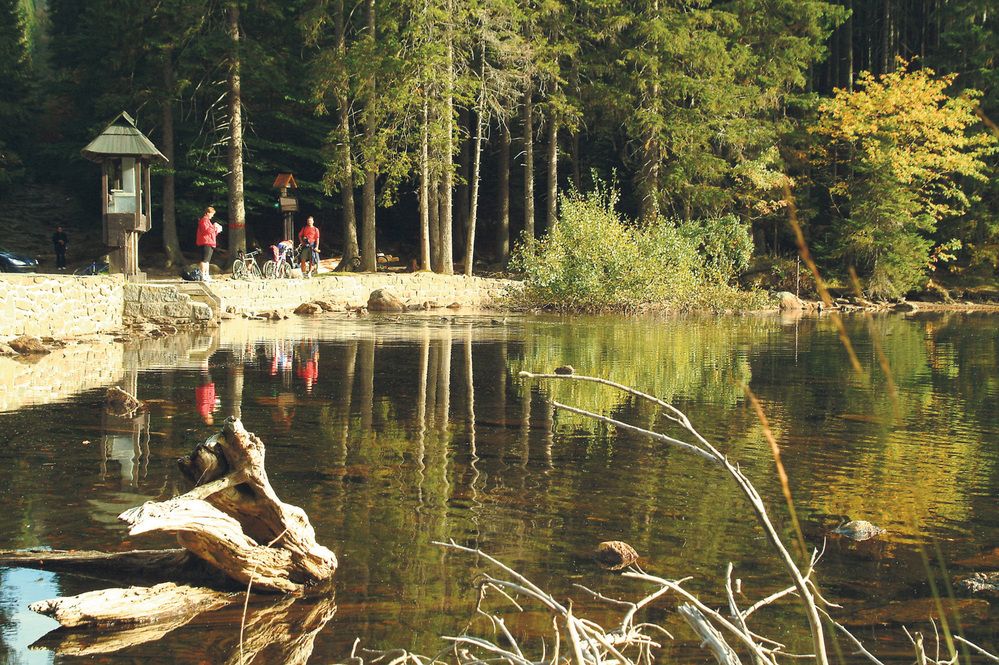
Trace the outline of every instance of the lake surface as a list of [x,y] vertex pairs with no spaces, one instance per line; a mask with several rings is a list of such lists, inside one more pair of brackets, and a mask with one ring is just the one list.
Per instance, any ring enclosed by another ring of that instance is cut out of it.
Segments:
[[[125,508],[185,492],[175,461],[234,414],[264,440],[270,480],[281,498],[308,511],[319,538],[340,557],[333,595],[287,603],[279,611],[251,602],[247,631],[270,621],[315,633],[311,663],[343,662],[358,637],[363,648],[404,648],[432,656],[446,646],[439,637],[460,634],[473,617],[481,561],[431,544],[448,538],[494,555],[561,599],[573,598],[576,613],[611,626],[620,613],[573,585],[635,600],[653,589],[596,566],[588,555],[600,540],[624,540],[640,551],[643,570],[668,578],[693,577],[686,585],[713,607],[723,607],[725,566],[733,562],[744,607],[787,584],[745,501],[721,471],[693,455],[549,407],[549,398],[671,434],[678,431],[653,408],[608,388],[574,382],[528,383],[517,374],[571,364],[577,373],[606,377],[671,401],[754,481],[789,545],[794,535],[763,429],[745,395],[746,385],[759,398],[781,450],[799,520],[809,547],[827,547],[817,575],[825,597],[844,606],[834,616],[855,618],[862,610],[931,597],[933,585],[944,595],[952,575],[999,565],[992,550],[999,545],[999,317],[960,313],[845,318],[862,372],[854,369],[830,318],[728,317],[586,318],[447,315],[226,323],[219,332],[65,350],[30,365],[0,358],[0,488],[0,548],[125,549],[172,545],[167,539],[130,539],[116,517]],[[34,600],[114,585],[80,576],[0,568],[0,663],[238,663],[241,606],[204,615],[156,640],[115,651],[88,637],[49,633],[56,624],[25,609]],[[802,613],[793,599],[753,616],[755,630],[801,653],[810,649]],[[665,597],[648,616],[676,631],[665,656],[683,662],[711,660],[675,616],[676,598]],[[999,608],[950,617],[949,627],[995,650],[999,639]],[[132,420],[102,413],[103,389],[112,382],[146,400],[148,411]],[[894,658],[910,652],[899,626],[866,625],[856,630],[882,654]],[[846,519],[867,519],[887,529],[882,539],[858,544],[827,535]],[[532,607],[507,619],[524,641],[550,628],[550,620]],[[277,662],[281,644],[272,644],[254,662]],[[491,637],[490,626],[477,619],[472,632]]]

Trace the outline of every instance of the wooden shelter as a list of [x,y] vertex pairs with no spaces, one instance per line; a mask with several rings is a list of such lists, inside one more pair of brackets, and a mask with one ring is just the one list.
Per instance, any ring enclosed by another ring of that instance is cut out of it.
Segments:
[[151,229],[151,200],[150,167],[153,162],[167,160],[147,137],[138,130],[133,119],[123,111],[81,152],[84,157],[101,164],[101,202],[104,242],[108,246],[111,271],[124,274],[131,280],[142,280],[145,275],[138,270],[138,235]]
[[290,240],[294,239],[294,213],[298,211],[298,201],[289,190],[297,189],[297,183],[292,173],[279,173],[274,182],[273,187],[279,190],[279,202],[280,208],[283,214],[283,240]]

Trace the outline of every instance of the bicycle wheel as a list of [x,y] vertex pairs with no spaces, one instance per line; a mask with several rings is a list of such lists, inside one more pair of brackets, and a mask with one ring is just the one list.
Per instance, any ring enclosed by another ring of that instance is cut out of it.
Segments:
[[249,264],[247,273],[249,279],[253,280],[262,278],[261,271],[257,264],[255,260]]
[[244,263],[241,259],[236,259],[232,265],[231,273],[233,278],[241,280],[248,278],[246,265]]
[[268,279],[273,279],[277,277],[277,265],[274,260],[269,260],[264,263],[263,268],[263,276]]
[[276,266],[275,272],[275,276],[280,279],[289,278],[290,276],[290,271],[289,267],[287,263],[281,260]]

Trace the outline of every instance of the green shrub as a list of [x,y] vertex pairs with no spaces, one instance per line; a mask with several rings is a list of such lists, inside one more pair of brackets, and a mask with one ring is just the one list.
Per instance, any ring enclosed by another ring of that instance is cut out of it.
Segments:
[[510,266],[525,276],[525,305],[589,311],[612,309],[633,309],[648,305],[685,309],[696,307],[739,308],[760,306],[759,298],[746,300],[730,283],[747,266],[752,250],[752,242],[745,227],[733,216],[689,222],[678,222],[660,219],[642,226],[628,223],[614,210],[619,196],[614,190],[600,187],[585,194],[571,193],[562,197],[560,219],[542,240],[519,243]]

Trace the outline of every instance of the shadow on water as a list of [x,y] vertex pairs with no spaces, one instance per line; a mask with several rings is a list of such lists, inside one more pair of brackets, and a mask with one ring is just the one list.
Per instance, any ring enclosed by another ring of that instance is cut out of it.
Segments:
[[[665,398],[687,412],[699,430],[745,469],[769,504],[776,523],[791,536],[769,450],[742,387],[748,384],[761,400],[777,438],[809,545],[829,544],[819,570],[825,593],[848,613],[890,622],[891,614],[870,609],[930,596],[918,546],[936,542],[947,562],[973,561],[997,545],[999,505],[999,318],[965,314],[875,317],[871,329],[861,320],[846,320],[859,357],[873,359],[871,333],[882,341],[898,388],[897,410],[875,361],[862,377],[853,372],[831,324],[822,318],[680,317],[649,319],[423,315],[228,324],[213,333],[64,349],[30,366],[0,357],[0,548],[33,547],[115,549],[170,546],[171,542],[129,541],[115,516],[128,507],[183,492],[173,461],[235,414],[267,444],[269,477],[284,499],[307,510],[319,536],[340,558],[334,606],[291,605],[288,616],[315,626],[308,648],[317,663],[344,660],[357,636],[367,646],[437,653],[441,636],[458,634],[472,613],[477,562],[432,546],[430,541],[451,539],[484,549],[599,621],[609,610],[571,586],[576,582],[614,596],[635,597],[647,591],[592,563],[588,555],[601,540],[624,540],[640,551],[644,569],[663,575],[695,575],[690,588],[718,605],[725,566],[731,560],[747,594],[763,596],[785,584],[740,496],[715,469],[691,457],[549,407],[548,398],[667,432],[671,424],[648,406],[597,386],[562,382],[538,388],[521,382],[518,371],[545,371],[566,364]],[[7,662],[50,662],[61,655],[106,652],[122,638],[122,662],[228,662],[237,646],[241,605],[204,615],[155,639],[50,633],[29,650],[44,625],[23,608],[38,595],[11,569],[1,572],[0,637]],[[760,631],[801,650],[809,646],[794,604],[758,619]],[[112,383],[138,395],[149,408],[133,418],[106,416],[99,407],[103,389]],[[870,519],[889,531],[878,540],[862,544],[829,537],[829,532],[846,519]],[[76,593],[103,586],[94,580],[45,573],[45,595]],[[995,640],[999,624],[975,606],[965,628],[986,644]],[[285,626],[280,604],[256,609],[260,625]],[[528,635],[548,619],[528,613],[514,627]],[[654,617],[673,629],[679,624],[668,602]],[[697,645],[686,637],[667,650],[674,656],[692,653]],[[885,649],[903,651],[908,645],[885,640]],[[876,638],[890,629],[871,626],[866,634]],[[262,650],[257,662],[281,662]]]

